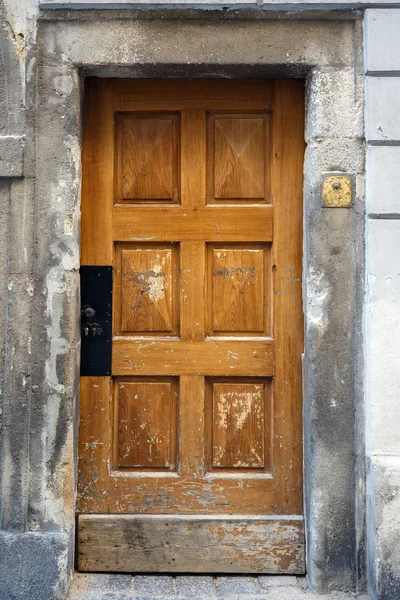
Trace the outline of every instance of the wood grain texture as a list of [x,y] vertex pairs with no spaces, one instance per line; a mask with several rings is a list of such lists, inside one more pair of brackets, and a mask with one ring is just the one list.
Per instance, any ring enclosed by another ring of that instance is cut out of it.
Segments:
[[265,156],[265,135],[264,120],[262,116],[249,116],[239,115],[233,116],[223,115],[210,118],[210,126],[212,130],[209,137],[211,147],[209,151],[213,169],[211,175],[214,181],[213,195],[215,199],[245,200],[243,199],[260,200],[265,198],[266,179]]
[[181,157],[182,171],[182,192],[181,203],[183,207],[189,207],[196,209],[205,206],[206,166],[206,115],[204,110],[183,110],[181,113],[182,127],[182,137],[181,141],[182,149]]
[[[304,326],[302,304],[302,218],[304,134],[304,82],[282,80],[276,82],[273,128],[273,160],[272,169],[274,212],[274,237],[273,252],[274,274],[274,317],[273,334],[275,341],[274,413],[274,464],[277,487],[277,504],[283,512],[301,513],[303,507],[302,486],[302,374],[301,356],[304,350],[303,331]],[[285,477],[289,469],[292,476]]]
[[204,243],[200,242],[181,242],[180,246],[181,268],[181,298],[180,321],[180,340],[203,340],[205,336],[205,308],[204,304],[205,296],[205,259],[206,249]]
[[263,332],[265,327],[264,322],[264,287],[265,278],[271,275],[264,272],[264,249],[234,248],[225,248],[211,249],[212,255],[210,262],[212,294],[212,332]]
[[233,340],[221,339],[207,339],[206,341],[164,340],[131,339],[115,338],[113,344],[112,371],[114,375],[190,375],[265,376],[273,376],[274,362],[274,346],[273,341],[253,338],[247,340],[237,339]]
[[[108,513],[110,522],[122,513],[148,519],[149,527],[140,544],[123,525],[115,546],[113,538],[104,536],[105,552],[96,564],[89,536],[80,538],[91,557],[84,567],[104,570],[147,569],[151,561],[156,570],[192,570],[194,552],[203,542],[211,557],[219,550],[218,560],[201,559],[196,569],[225,571],[303,572],[303,522],[296,520],[297,548],[273,546],[293,539],[294,529],[286,530],[287,519],[274,519],[273,536],[268,538],[271,522],[265,515],[298,515],[302,513],[301,396],[302,313],[301,280],[304,87],[299,81],[246,80],[219,81],[163,80],[89,80],[86,101],[82,227],[82,260],[115,266],[114,299],[113,380],[83,381],[78,510],[81,514]],[[187,538],[175,555],[166,542],[182,542],[182,527],[164,537],[156,515],[186,515],[199,520],[199,527],[185,527]],[[125,166],[114,124],[125,119],[130,123],[125,137],[129,159]],[[164,402],[168,385],[176,390],[180,402]],[[237,515],[235,545],[228,515]],[[202,515],[221,522],[204,529]],[[262,544],[256,537],[266,522]],[[161,131],[166,116],[174,122]],[[121,381],[131,391],[121,396]],[[252,524],[258,516],[261,529]]]
[[155,247],[128,245],[116,245],[116,269],[114,291],[115,304],[114,309],[114,332],[124,334],[132,332],[145,333],[156,332],[177,333],[178,310],[177,289],[178,248],[171,245],[167,247]]
[[128,515],[115,516],[101,515],[80,516],[78,527],[79,548],[78,553],[78,567],[80,571],[151,572],[230,573],[281,573],[300,574],[304,572],[304,531],[303,520],[295,517],[290,519],[240,518],[206,519],[197,517],[136,517]]
[[228,112],[237,111],[269,111],[272,107],[274,92],[274,81],[266,79],[234,79],[228,80],[208,79],[175,79],[171,80],[163,79],[112,79],[108,81],[114,92],[114,107],[116,111],[179,111],[183,110],[222,111]]
[[162,468],[173,470],[176,464],[176,425],[178,388],[175,381],[137,381],[130,379],[126,380],[117,380],[115,386],[115,410],[116,468],[138,468],[149,469]]
[[231,207],[233,206],[197,208],[190,209],[185,207],[148,207],[116,206],[113,213],[113,236],[115,241],[163,241],[167,240],[172,242],[191,241],[217,242],[221,241],[238,242],[271,242],[273,238],[273,208],[269,206]]
[[[80,514],[168,514],[188,514],[221,515],[227,514],[227,508],[229,504],[229,514],[264,515],[272,515],[278,513],[275,501],[274,480],[270,473],[259,473],[247,474],[242,471],[233,477],[227,472],[206,472],[201,479],[194,470],[182,476],[178,473],[163,471],[157,468],[152,474],[148,471],[116,470],[106,470],[107,480],[101,481],[99,474],[104,475],[103,469],[99,472],[93,464],[92,484],[86,495],[79,498],[77,510]],[[179,502],[179,513],[176,509]]]
[[109,471],[108,467],[111,456],[112,430],[112,381],[110,377],[80,377],[80,414],[78,444],[78,469],[79,473],[77,491],[77,512],[81,510],[80,506],[85,506],[87,501],[101,505],[102,499],[108,495],[109,485]]
[[181,375],[180,380],[180,424],[181,430],[179,454],[180,460],[180,475],[183,477],[187,476],[197,478],[203,478],[205,473],[204,437],[205,417],[205,377],[196,375]]
[[179,167],[180,163],[179,142],[179,116],[171,114],[144,114],[140,115],[118,115],[117,121],[116,152],[116,169],[117,177],[116,200],[143,201],[164,201],[177,202],[179,198]]
[[213,467],[234,468],[264,468],[265,464],[264,446],[265,426],[265,406],[264,387],[263,383],[215,383],[211,385],[212,407],[212,463]]
[[112,87],[109,81],[89,77],[85,86],[84,129],[82,156],[81,228],[81,265],[113,265],[113,245],[112,234],[113,212],[114,150],[114,113],[112,103]]

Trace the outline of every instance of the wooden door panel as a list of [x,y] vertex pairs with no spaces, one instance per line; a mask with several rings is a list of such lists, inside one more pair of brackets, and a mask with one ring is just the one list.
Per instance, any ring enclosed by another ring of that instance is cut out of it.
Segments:
[[121,335],[154,333],[177,335],[179,326],[179,307],[177,287],[178,282],[177,273],[179,262],[179,249],[176,245],[162,246],[153,246],[121,245],[116,245],[114,299],[115,297],[114,316],[114,331],[116,335]]
[[[298,81],[160,81],[92,80],[87,85],[82,208],[82,264],[105,264],[114,266],[113,311],[112,378],[82,378],[78,497],[79,527],[79,566],[84,570],[304,572],[304,547],[302,514],[301,395],[302,315],[301,304],[301,250],[303,130],[303,86]],[[217,563],[206,556],[196,561],[195,546],[204,542],[220,556]],[[172,544],[163,559],[157,549]],[[137,527],[145,534],[140,544],[136,538]],[[232,531],[236,531],[234,554],[232,548]],[[182,541],[182,553],[172,546]]]
[[239,203],[246,201],[253,203],[266,202],[269,189],[270,169],[270,114],[238,114],[234,115],[220,114],[209,115],[208,124],[208,203],[224,201]]
[[116,122],[116,133],[117,137],[116,152],[116,202],[123,200],[134,202],[155,201],[177,202],[179,197],[179,116],[168,114],[145,114],[141,115],[118,115]]
[[212,409],[209,414],[209,426],[212,432],[211,463],[211,468],[238,469],[265,469],[266,463],[265,447],[271,440],[265,438],[268,429],[265,422],[269,416],[266,410],[266,391],[264,382],[239,382],[231,381],[222,383],[211,383],[210,398]]
[[269,313],[271,309],[271,300],[270,295],[272,274],[270,269],[269,248],[265,247],[238,247],[226,246],[209,246],[208,281],[208,293],[211,303],[209,307],[209,335],[228,334],[269,335]]
[[133,379],[116,379],[115,386],[114,437],[115,443],[114,452],[115,470],[128,468],[154,470],[159,468],[163,469],[174,470],[176,465],[177,431],[176,423],[177,415],[178,389],[175,380],[165,381],[155,380],[141,381]]

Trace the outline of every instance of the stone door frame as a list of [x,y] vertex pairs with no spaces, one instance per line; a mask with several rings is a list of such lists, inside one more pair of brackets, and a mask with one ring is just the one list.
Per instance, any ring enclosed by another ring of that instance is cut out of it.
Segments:
[[[349,590],[364,585],[364,469],[361,326],[363,282],[363,183],[364,163],[362,34],[359,12],[299,16],[265,12],[254,17],[251,11],[213,12],[152,9],[139,11],[44,12],[38,23],[37,101],[36,106],[36,201],[35,308],[32,327],[37,357],[33,370],[34,408],[31,418],[33,431],[42,432],[32,439],[30,452],[29,525],[57,566],[53,575],[57,599],[65,593],[73,566],[77,428],[79,412],[79,245],[83,81],[86,75],[109,77],[212,77],[298,77],[306,79],[306,141],[304,195],[304,244],[303,263],[305,331],[303,370],[305,515],[307,538],[307,571],[310,585],[318,590],[341,589]],[[323,208],[321,201],[321,185],[325,172],[350,172],[354,182],[354,203],[352,208]]]

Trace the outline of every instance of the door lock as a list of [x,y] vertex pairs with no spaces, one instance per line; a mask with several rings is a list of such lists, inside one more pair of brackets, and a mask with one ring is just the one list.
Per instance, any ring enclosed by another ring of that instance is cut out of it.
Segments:
[[111,376],[112,315],[112,285],[113,271],[111,266],[81,266],[80,270],[81,278],[81,376]]
[[92,337],[99,336],[103,335],[103,328],[99,327],[98,323],[85,323],[81,328],[82,332],[85,337]]

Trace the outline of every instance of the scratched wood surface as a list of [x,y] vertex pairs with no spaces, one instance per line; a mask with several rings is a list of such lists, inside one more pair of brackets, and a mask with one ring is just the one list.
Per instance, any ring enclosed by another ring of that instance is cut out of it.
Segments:
[[145,248],[118,244],[115,248],[114,332],[123,335],[131,333],[150,334],[161,333],[178,334],[179,303],[177,297],[177,274],[179,249],[175,246],[149,246]]
[[[148,570],[256,572],[303,572],[303,521],[297,518],[294,538],[288,536],[287,546],[278,546],[287,537],[287,515],[302,515],[301,391],[302,315],[301,288],[303,121],[303,83],[296,81],[249,80],[215,81],[87,80],[83,158],[82,239],[82,264],[108,264],[114,266],[113,341],[112,378],[82,378],[78,497],[80,567],[89,570]],[[228,514],[258,517],[259,535],[243,516],[237,543],[242,550],[232,554],[231,524],[223,520],[206,527],[204,519]],[[157,514],[194,516],[195,529],[180,524],[169,539],[160,534]],[[140,526],[146,531],[139,547],[134,536],[124,559],[110,547]],[[181,550],[170,563],[157,551],[170,539],[179,542],[184,534],[189,558]],[[193,553],[202,541],[215,551],[221,546],[218,565],[204,556],[196,561]],[[270,545],[268,551],[261,551],[261,531]],[[122,513],[131,515],[132,520],[117,520]],[[275,515],[272,532],[267,516]],[[107,521],[94,515],[109,514]],[[154,570],[147,565],[153,555]]]
[[211,387],[212,415],[212,466],[220,468],[258,468],[263,469],[265,465],[264,442],[266,413],[265,408],[264,387],[263,383],[233,383],[213,383]]
[[[148,572],[239,573],[283,573],[296,574],[304,571],[304,531],[302,518],[282,520],[270,519],[224,518],[220,519],[191,517],[177,517],[167,518],[160,516],[153,518],[124,515],[116,517],[104,515],[84,515],[79,520],[79,531],[78,568],[82,571]],[[109,542],[111,535],[115,543],[111,546]]]
[[157,468],[174,469],[176,460],[176,423],[178,394],[176,381],[172,380],[142,381],[126,379],[117,379],[114,387],[116,400],[114,406],[114,439],[116,443],[115,454],[115,468],[131,467],[153,469]]

